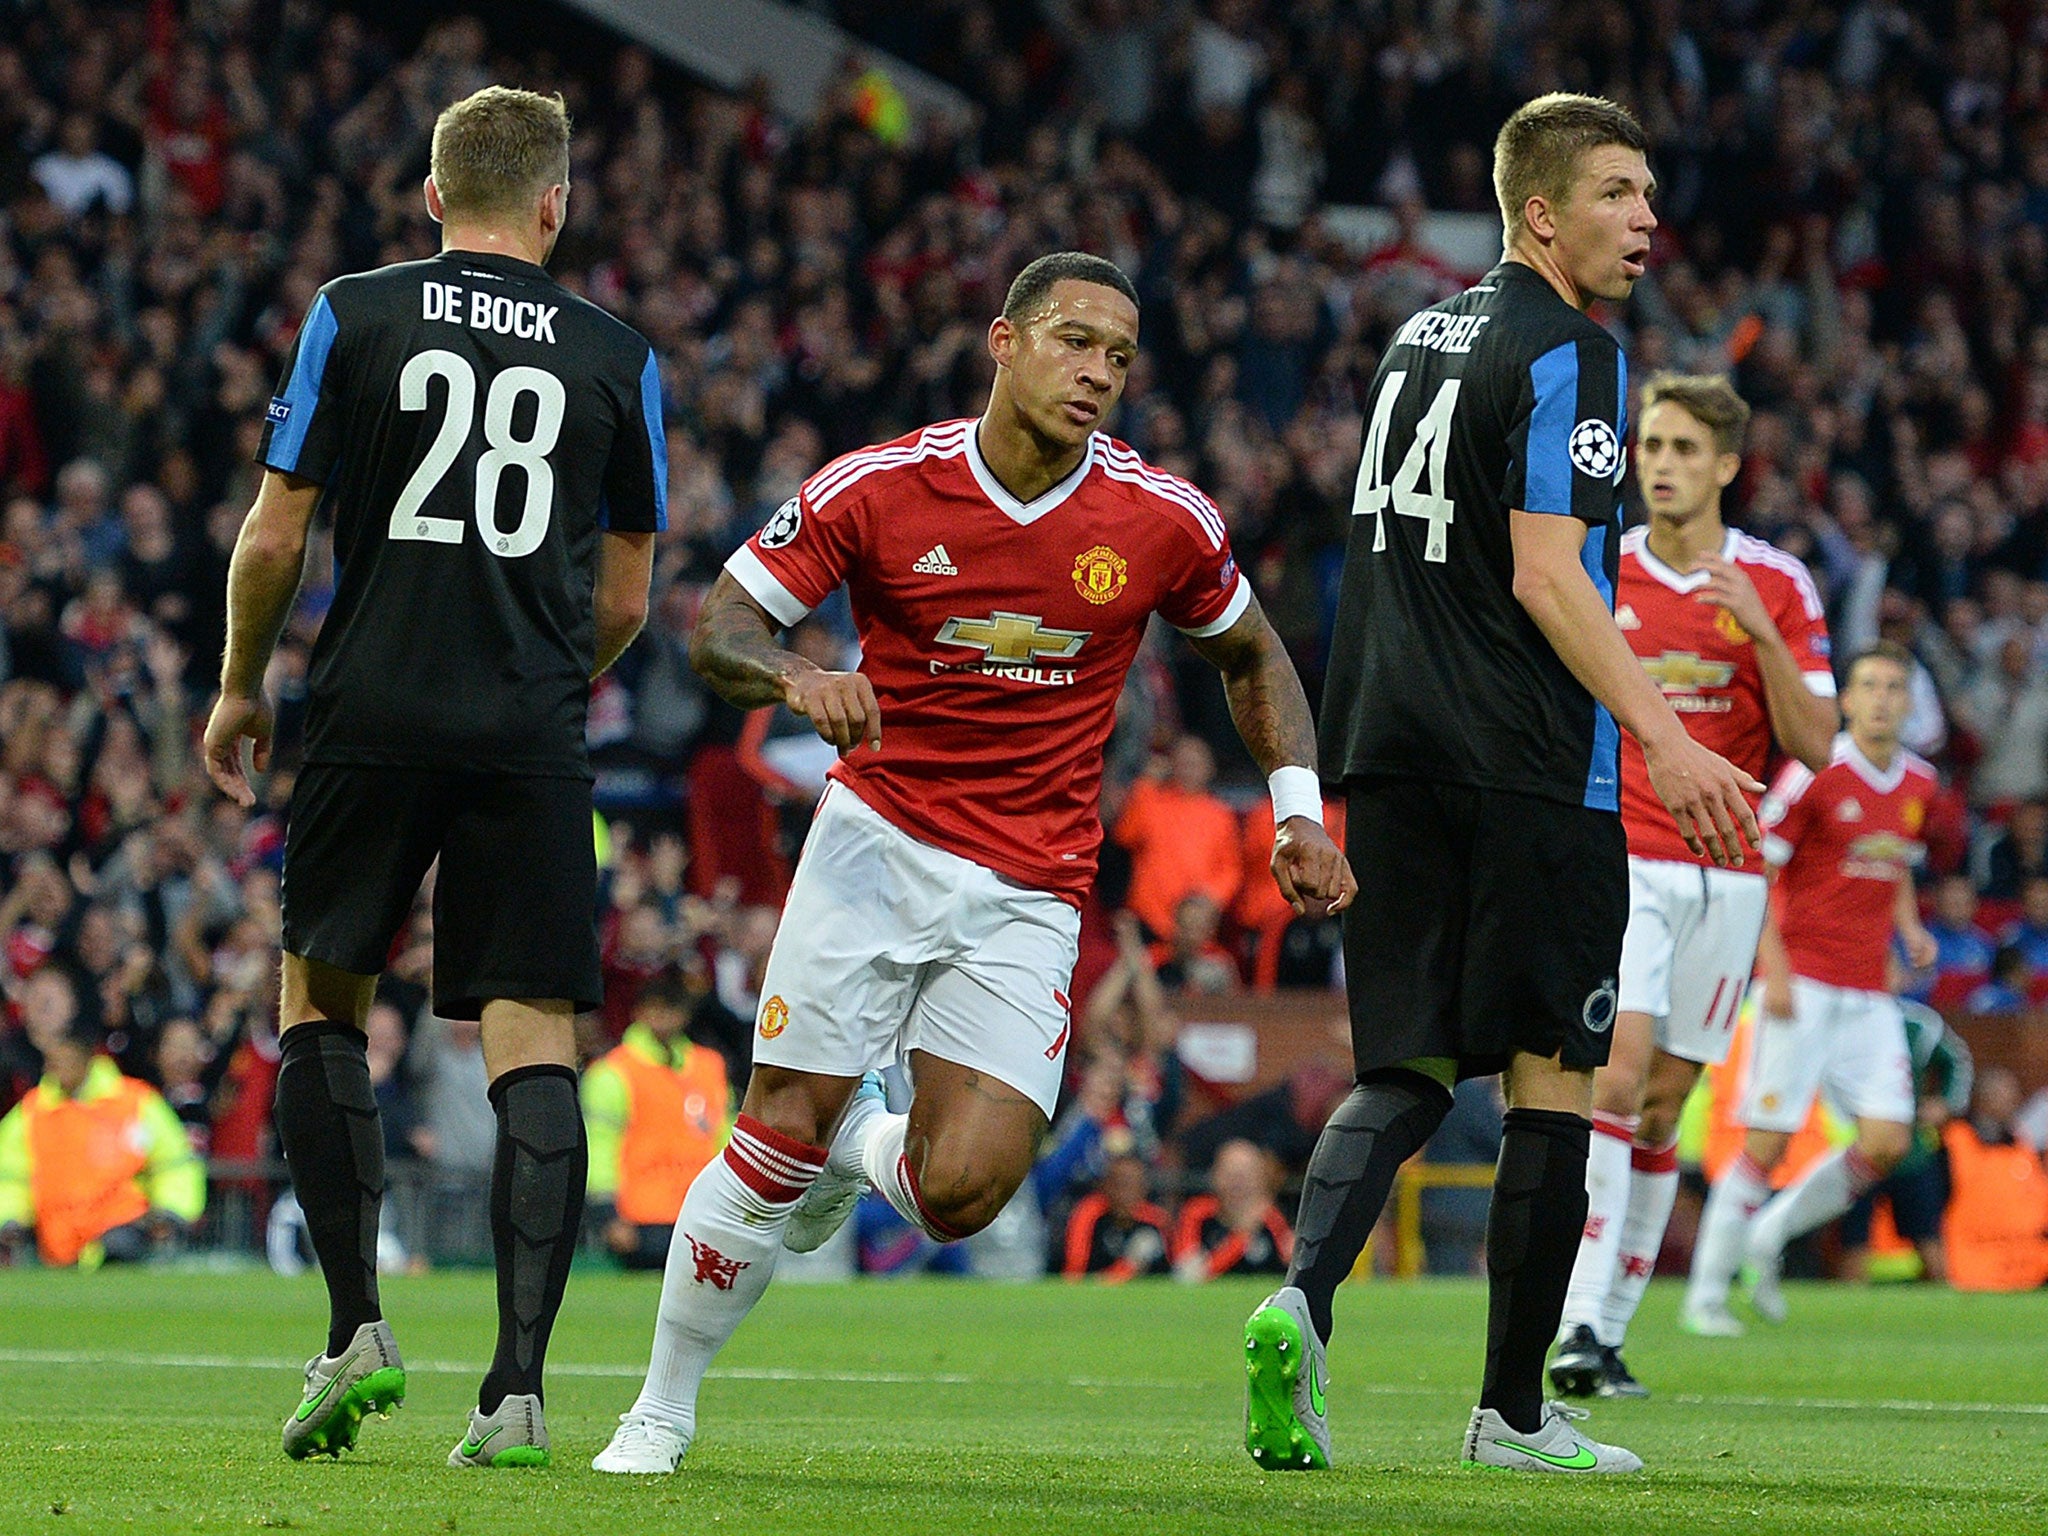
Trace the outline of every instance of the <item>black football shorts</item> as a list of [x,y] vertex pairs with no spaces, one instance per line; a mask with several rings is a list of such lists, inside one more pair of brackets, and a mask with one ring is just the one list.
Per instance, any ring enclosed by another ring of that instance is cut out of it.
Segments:
[[380,974],[428,867],[439,860],[433,899],[434,1009],[442,1018],[477,1019],[488,999],[569,999],[580,1012],[602,1005],[602,984],[596,928],[596,871],[591,784],[576,778],[498,775],[388,767],[307,765],[296,781],[289,811],[281,900],[285,951],[357,974]]
[[1356,1068],[1360,1073],[1424,1057],[1455,1058],[1462,1078],[1502,1071],[1514,1053],[1561,1057],[1566,1068],[1589,1069],[1606,1064],[1617,1007],[1616,981],[1630,898],[1625,836],[1619,815],[1531,795],[1401,778],[1370,778],[1348,782],[1347,852],[1361,889],[1343,918],[1345,964]]

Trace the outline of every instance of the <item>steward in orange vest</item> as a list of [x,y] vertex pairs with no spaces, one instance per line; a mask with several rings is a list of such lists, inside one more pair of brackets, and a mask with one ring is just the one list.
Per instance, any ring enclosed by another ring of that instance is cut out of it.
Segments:
[[1943,1230],[1950,1283],[1959,1290],[2011,1291],[2035,1288],[2048,1281],[2048,1170],[2037,1150],[2011,1136],[2010,1122],[2022,1099],[2018,1081],[2008,1070],[1993,1068],[1980,1078],[1972,1119],[1953,1119],[1942,1132],[1948,1158],[1951,1195]]
[[145,1258],[157,1240],[153,1230],[194,1222],[205,1209],[205,1173],[180,1121],[153,1087],[122,1075],[112,1060],[96,1055],[94,1042],[69,1035],[49,1046],[46,1077],[0,1123],[0,1232],[33,1230],[45,1264],[94,1267],[108,1259],[131,1260]]
[[734,1116],[725,1061],[717,1051],[690,1042],[682,1032],[687,1018],[680,1004],[650,987],[637,1018],[615,1049],[594,1063],[585,1074],[580,1094],[589,1138],[588,1200],[608,1246],[630,1268],[660,1268],[665,1262],[673,1225],[692,1180],[726,1144]]

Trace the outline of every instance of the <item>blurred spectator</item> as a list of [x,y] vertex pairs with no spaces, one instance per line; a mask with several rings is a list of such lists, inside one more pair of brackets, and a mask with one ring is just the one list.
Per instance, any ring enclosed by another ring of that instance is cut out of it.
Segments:
[[421,1133],[414,1141],[430,1165],[432,1214],[429,1230],[431,1254],[435,1261],[487,1262],[489,1257],[488,1192],[495,1152],[496,1120],[481,1043],[481,1025],[476,1020],[446,1020],[430,1014],[419,1028],[414,1057],[421,1108]]
[[2019,1081],[2008,1069],[1993,1067],[1979,1075],[1969,1117],[1951,1120],[1943,1131],[1953,1192],[1942,1227],[1950,1282],[1960,1290],[2007,1291],[2033,1289],[2048,1281],[2048,1171],[2038,1150],[2014,1138],[2012,1123],[2022,1101]]
[[1978,898],[1968,876],[1957,874],[1942,878],[1936,886],[1932,914],[1927,926],[1939,948],[1932,974],[1912,994],[1921,1000],[1934,999],[1937,1007],[1961,1002],[1989,976],[1996,943],[1976,922]]
[[211,1084],[206,1081],[206,1073],[215,1056],[196,1021],[181,1017],[168,1020],[158,1038],[155,1059],[156,1077],[163,1099],[184,1128],[193,1153],[203,1158],[209,1153],[211,1140]]
[[1239,990],[1241,983],[1237,961],[1217,940],[1222,916],[1214,900],[1204,893],[1196,892],[1183,897],[1175,906],[1173,926],[1169,937],[1151,946],[1150,959],[1160,986],[1170,994],[1220,994]]
[[[1341,919],[1298,917],[1270,873],[1275,827],[1270,799],[1259,798],[1245,816],[1241,836],[1243,864],[1240,885],[1229,917],[1252,945],[1254,987],[1262,992],[1281,987],[1334,987],[1341,944]],[[1345,839],[1345,809],[1342,801],[1324,798],[1323,824],[1340,848]]]
[[2048,875],[2048,803],[2032,799],[2016,804],[1986,852],[1986,873],[1982,893],[1987,899],[2008,900],[2021,897],[2027,881]]
[[734,1114],[724,1060],[714,1049],[694,1044],[684,1035],[693,999],[681,979],[670,973],[642,988],[637,1015],[617,1047],[588,1067],[581,1084],[581,1100],[589,1135],[588,1222],[628,1269],[658,1269],[665,1263],[675,1222],[689,1184],[726,1143]]
[[1183,1204],[1178,1219],[1173,1263],[1176,1275],[1185,1280],[1206,1280],[1229,1274],[1283,1274],[1293,1251],[1293,1231],[1273,1200],[1279,1183],[1277,1166],[1269,1154],[1247,1140],[1226,1142],[1218,1151],[1210,1175],[1211,1193],[1194,1196]]
[[2035,978],[2029,988],[2030,994],[2043,975],[2048,975],[2048,875],[2028,876],[2021,891],[2020,914],[2001,936],[2002,944],[2017,948]]
[[1265,1150],[1290,1172],[1302,1172],[1324,1125],[1353,1086],[1349,1075],[1326,1062],[1312,1059],[1295,1068],[1285,1080],[1188,1127],[1179,1137],[1184,1162],[1189,1169],[1207,1169],[1223,1144],[1244,1138]]
[[1214,754],[1202,738],[1186,734],[1132,786],[1112,835],[1132,856],[1132,873],[1127,904],[1157,938],[1173,933],[1177,905],[1189,894],[1206,894],[1219,910],[1231,902],[1242,876],[1237,815],[1209,789],[1215,776]]
[[[1436,1188],[1421,1192],[1421,1217],[1426,1271],[1438,1275],[1470,1274],[1483,1270],[1487,1219],[1491,1201],[1491,1189]],[[1504,1111],[1497,1077],[1463,1079],[1454,1089],[1452,1109],[1419,1155],[1422,1162],[1450,1166],[1493,1165],[1498,1161]]]
[[99,148],[97,126],[90,111],[67,111],[59,127],[58,144],[35,159],[30,172],[49,197],[66,215],[75,218],[95,210],[117,215],[126,214],[134,202],[134,181],[127,168]]
[[1170,1219],[1164,1209],[1149,1200],[1149,1170],[1141,1158],[1127,1155],[1111,1158],[1095,1190],[1076,1204],[1066,1226],[1057,1271],[1070,1280],[1092,1275],[1107,1283],[1119,1283],[1141,1276],[1170,1274]]
[[1963,1003],[1966,1012],[1979,1015],[2014,1014],[2025,1011],[2029,1004],[2029,995],[2035,978],[2025,950],[2015,944],[2003,944],[1995,950],[1989,978],[1969,994]]
[[2032,636],[2018,633],[2001,644],[1996,663],[1953,707],[1957,720],[1978,735],[1982,755],[1970,779],[1972,803],[1982,807],[2038,798],[2048,792],[2048,680],[2035,659]]
[[44,1044],[49,1071],[40,1084],[0,1122],[0,1247],[18,1251],[31,1232],[43,1263],[93,1268],[104,1262],[139,1262],[175,1240],[205,1212],[205,1173],[176,1114],[149,1084],[122,1075],[111,1060],[98,1054],[98,1041],[91,1032],[74,1028]]

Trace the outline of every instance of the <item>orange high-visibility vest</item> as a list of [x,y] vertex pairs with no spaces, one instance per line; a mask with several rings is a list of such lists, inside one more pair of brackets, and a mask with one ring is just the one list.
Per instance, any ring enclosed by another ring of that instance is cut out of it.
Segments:
[[718,1152],[728,1117],[729,1088],[723,1059],[714,1051],[692,1047],[680,1068],[658,1065],[624,1044],[604,1059],[620,1073],[629,1091],[629,1108],[622,1139],[616,1209],[621,1218],[638,1226],[674,1223],[690,1183]]
[[74,1264],[85,1246],[107,1231],[142,1217],[150,1205],[138,1178],[149,1162],[140,1114],[151,1089],[140,1081],[122,1076],[113,1093],[88,1101],[52,1097],[38,1089],[23,1101],[30,1156],[30,1186],[39,1252],[46,1265]]
[[2015,1291],[2038,1287],[2048,1280],[2048,1169],[2028,1145],[1985,1145],[1966,1120],[1953,1120],[1943,1129],[1953,1193],[1942,1224],[1950,1281],[1958,1290]]

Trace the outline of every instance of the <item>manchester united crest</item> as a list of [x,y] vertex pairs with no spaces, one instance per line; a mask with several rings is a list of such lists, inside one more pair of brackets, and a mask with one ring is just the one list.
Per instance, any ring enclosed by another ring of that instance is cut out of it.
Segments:
[[1107,545],[1097,545],[1078,555],[1071,574],[1079,595],[1092,604],[1103,605],[1113,601],[1126,587],[1128,576],[1128,562]]
[[774,1039],[784,1032],[789,1022],[789,1008],[780,995],[773,995],[766,1000],[762,1007],[759,1025],[759,1033],[763,1039]]

